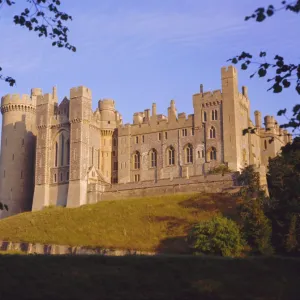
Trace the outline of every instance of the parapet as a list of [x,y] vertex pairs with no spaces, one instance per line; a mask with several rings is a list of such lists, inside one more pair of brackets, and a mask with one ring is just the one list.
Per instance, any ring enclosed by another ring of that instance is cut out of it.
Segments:
[[221,73],[222,79],[227,78],[232,78],[237,76],[237,69],[233,66],[231,65],[227,67],[222,67],[221,69]]
[[105,110],[110,110],[115,111],[115,101],[112,99],[102,99],[104,100],[99,100],[98,105],[100,111]]
[[222,93],[220,89],[218,90],[210,91],[208,92],[204,92],[202,95],[202,99],[200,100],[205,101],[222,100]]
[[80,87],[74,87],[70,89],[70,99],[80,97],[84,97],[90,99],[92,98],[92,93],[90,89],[86,87],[82,86],[78,86]]
[[40,88],[32,88],[31,91],[31,96],[39,96],[43,95],[42,89]]
[[3,96],[1,99],[1,106],[6,105],[12,104],[19,105],[28,105],[35,106],[35,102],[31,99],[30,95],[26,94],[21,95],[19,94],[10,94]]

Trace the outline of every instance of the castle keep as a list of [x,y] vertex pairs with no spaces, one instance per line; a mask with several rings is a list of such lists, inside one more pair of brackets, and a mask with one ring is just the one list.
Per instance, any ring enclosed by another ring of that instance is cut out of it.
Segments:
[[[233,66],[221,68],[221,79],[222,89],[211,92],[204,92],[201,84],[199,92],[193,95],[192,101],[194,113],[188,116],[184,113],[177,113],[175,101],[171,100],[167,116],[158,113],[155,102],[151,108],[133,114],[133,123],[123,125],[121,116],[116,109],[114,100],[110,99],[99,100],[97,110],[92,112],[92,91],[82,86],[70,89],[70,98],[65,98],[58,104],[56,88],[49,94],[43,94],[41,89],[33,88],[30,95],[6,95],[1,99],[2,128],[0,178],[0,201],[8,205],[10,211],[1,213],[3,217],[29,210],[39,210],[46,206],[55,205],[74,207],[103,200],[106,194],[116,194],[125,187],[129,190],[135,190],[142,186],[160,187],[171,181],[181,184],[195,182],[219,164],[226,164],[232,171],[238,171],[245,166],[252,164],[259,168],[267,166],[269,157],[274,157],[283,145],[289,142],[290,138],[286,130],[282,130],[272,116],[265,116],[263,128],[261,113],[255,110],[255,125],[250,119],[250,103],[246,87],[242,87],[242,93],[238,89],[237,71]],[[249,127],[256,127],[256,134],[243,135],[242,130]],[[268,143],[271,136],[275,137],[274,142]]]

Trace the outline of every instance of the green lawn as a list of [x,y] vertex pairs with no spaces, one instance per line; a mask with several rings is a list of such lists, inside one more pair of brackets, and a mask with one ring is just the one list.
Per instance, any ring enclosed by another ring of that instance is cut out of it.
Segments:
[[0,259],[0,278],[1,282],[0,299],[10,300],[59,299],[83,299],[128,300],[139,299],[150,300],[161,299],[165,300],[172,299],[184,300],[203,299],[221,299],[282,300],[298,300],[300,293],[300,259],[263,258],[230,259],[192,256],[118,257],[90,256],[68,256],[2,255]]
[[196,222],[210,218],[214,215],[220,213],[227,215],[234,216],[236,212],[235,200],[230,196],[219,194],[210,195],[196,194],[180,194],[168,196],[110,201],[105,201],[72,209],[62,208],[48,208],[38,212],[23,213],[0,221],[0,240],[28,242],[35,242],[47,244],[57,244],[75,246],[95,246],[111,248],[180,253],[184,253],[188,251],[185,239],[188,229]]

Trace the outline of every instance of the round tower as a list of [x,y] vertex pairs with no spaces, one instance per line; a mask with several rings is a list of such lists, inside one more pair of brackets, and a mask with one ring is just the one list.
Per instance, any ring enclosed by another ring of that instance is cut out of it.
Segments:
[[35,143],[36,145],[36,114],[35,99],[31,99],[30,95],[21,95],[15,94],[2,97],[1,102],[2,124],[1,149],[0,168],[0,201],[8,206],[8,211],[4,211],[0,212],[1,218],[9,216],[26,211],[31,210],[34,187]]
[[112,140],[113,134],[117,126],[116,119],[116,115],[115,104],[114,100],[110,99],[104,99],[99,101],[98,105],[101,116],[101,155],[100,160],[101,168],[101,172],[108,182],[112,182],[112,177],[114,166],[114,164],[116,157],[113,157],[113,145]]

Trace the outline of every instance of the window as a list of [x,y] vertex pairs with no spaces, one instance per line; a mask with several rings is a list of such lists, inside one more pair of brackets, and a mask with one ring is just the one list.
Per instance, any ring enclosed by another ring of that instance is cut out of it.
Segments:
[[217,110],[213,110],[212,113],[212,120],[217,120],[218,119]]
[[91,152],[91,156],[92,166],[94,163],[94,147],[92,147]]
[[145,141],[144,134],[142,137],[142,143],[146,142]]
[[62,167],[64,163],[64,136],[62,133],[61,138],[61,155],[60,153],[61,157],[61,163],[60,161]]
[[194,136],[194,128],[192,128],[191,131],[191,135]]
[[210,129],[210,137],[211,139],[216,137],[216,131],[214,127],[212,126]]
[[161,140],[162,139],[161,134],[160,132],[158,135],[158,139]]
[[66,179],[68,182],[69,178],[69,172],[67,172],[66,175]]
[[114,162],[114,170],[118,170],[118,162]]
[[58,144],[56,141],[55,146],[55,167],[57,167],[58,152]]
[[134,181],[137,182],[141,181],[140,180],[140,175],[138,174],[137,173],[134,177]]
[[165,139],[169,138],[168,137],[168,135],[166,131],[165,133]]
[[210,160],[216,160],[216,148],[212,147],[210,151]]
[[63,175],[64,174],[60,173],[60,181],[63,181]]
[[56,174],[54,174],[54,182],[58,181],[57,180]]
[[200,151],[198,151],[197,154],[198,154],[198,158],[200,158]]
[[134,153],[133,158],[133,165],[134,169],[139,169],[140,167],[140,154],[138,151]]
[[157,167],[157,151],[154,149],[153,148],[150,152],[150,165],[152,168]]
[[186,157],[186,162],[188,163],[192,163],[193,161],[193,148],[191,144],[188,144],[186,148],[185,147]]
[[182,129],[182,136],[187,136],[187,129]]
[[110,121],[108,121],[108,124],[110,124]]
[[66,145],[67,143],[67,163],[69,166],[70,162],[70,142],[68,139]]
[[135,143],[138,144],[139,140],[138,136],[136,136],[135,139]]
[[205,112],[203,112],[203,121],[206,122],[207,120],[207,113]]
[[167,153],[167,159],[168,165],[174,165],[175,163],[175,150],[172,146],[168,148]]
[[264,149],[267,150],[267,141],[265,139],[264,144]]

